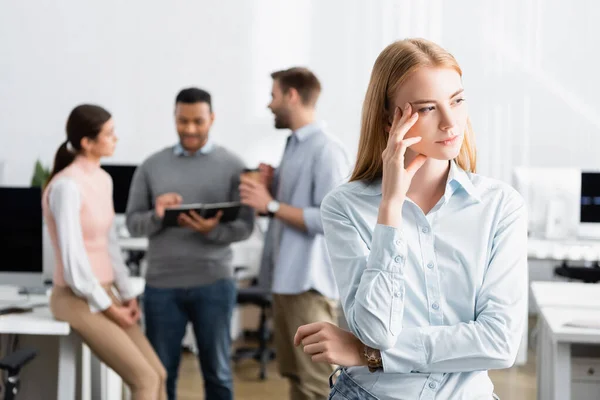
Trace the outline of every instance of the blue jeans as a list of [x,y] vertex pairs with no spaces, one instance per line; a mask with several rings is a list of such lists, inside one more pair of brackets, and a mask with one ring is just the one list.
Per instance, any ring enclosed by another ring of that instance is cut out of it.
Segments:
[[223,279],[209,285],[186,288],[165,289],[146,286],[144,297],[144,311],[147,336],[167,371],[167,392],[169,400],[176,400],[176,385],[181,355],[181,346],[188,322],[192,323],[197,344],[199,361],[204,380],[205,400],[233,400],[233,381],[230,362],[231,350],[231,337],[230,330],[232,313],[236,302],[236,287],[233,279]]
[[[343,367],[338,367],[335,372],[331,375],[329,379],[331,391],[330,393],[329,400],[378,400],[377,397],[369,392],[353,380]],[[333,377],[339,370],[341,372],[334,385],[333,383]],[[497,395],[493,394],[493,400],[500,400]]]
[[[345,369],[339,366],[330,377],[329,379],[331,391],[330,393],[329,400],[378,400],[378,398],[356,383],[345,370]],[[333,383],[333,377],[338,371],[341,371],[334,385]]]

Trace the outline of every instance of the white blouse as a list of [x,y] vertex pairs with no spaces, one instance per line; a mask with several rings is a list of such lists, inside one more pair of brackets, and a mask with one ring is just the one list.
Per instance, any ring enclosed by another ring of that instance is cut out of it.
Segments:
[[[103,311],[112,305],[112,300],[94,275],[85,249],[80,220],[81,197],[78,187],[74,180],[68,177],[61,177],[52,183],[52,188],[48,197],[50,211],[52,212],[56,225],[58,244],[63,264],[65,281],[74,292],[79,296],[87,299],[91,312]],[[128,300],[135,297],[129,278],[129,271],[124,262],[119,244],[115,224],[113,223],[109,235],[109,251],[114,273],[114,282],[123,300]]]

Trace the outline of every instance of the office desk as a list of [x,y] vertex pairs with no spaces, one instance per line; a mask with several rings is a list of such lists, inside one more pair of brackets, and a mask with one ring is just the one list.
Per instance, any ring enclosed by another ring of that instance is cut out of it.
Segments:
[[576,238],[572,239],[554,240],[532,237],[528,237],[528,259],[559,261],[589,261],[591,262],[600,260],[600,241],[578,239]]
[[600,285],[583,283],[567,282],[532,282],[531,287],[534,301],[539,310],[536,371],[537,373],[538,399],[543,400],[549,399],[568,400],[571,395],[571,352],[570,347],[572,343],[591,344],[600,344],[600,330],[564,327],[563,323],[576,319],[600,318]]
[[[44,304],[45,306],[34,308],[33,312],[21,314],[12,314],[0,316],[0,334],[39,336],[53,336],[59,338],[58,361],[57,400],[70,400],[75,398],[77,353],[81,343],[79,336],[72,331],[68,323],[55,320],[48,306],[48,296],[26,296],[18,294],[18,288],[13,286],[0,286],[0,300],[19,302],[26,300],[28,304]],[[134,293],[139,295],[143,292],[145,283],[143,278],[132,278]],[[92,378],[93,384],[99,384],[101,379],[93,375],[101,370],[94,367],[94,363],[99,364],[96,360],[92,359]],[[96,386],[93,392],[104,391],[100,386]],[[82,367],[87,368],[85,360]]]
[[[72,332],[68,323],[55,320],[47,306],[35,308],[33,312],[21,314],[12,314],[0,316],[0,334],[55,336],[59,337],[57,394],[57,399],[71,400],[75,398],[76,357],[77,349],[81,344],[78,336]],[[26,299],[26,297],[19,295],[15,287],[0,286],[0,296],[2,300],[17,301]],[[47,303],[47,296],[30,296],[28,303],[34,304]]]
[[[578,238],[556,240],[537,237],[528,237],[528,260],[532,261],[545,261],[558,263],[569,262],[595,262],[600,260],[600,241],[585,240]],[[579,304],[579,300],[582,296],[575,293],[579,287],[561,286],[543,286],[559,282],[534,282],[532,285],[532,291],[538,290],[536,294],[538,298],[538,307],[544,304],[548,304],[546,300],[563,304],[573,304],[576,306],[588,307],[590,303],[586,304]],[[527,356],[527,332],[525,332],[525,336],[518,354],[516,365],[522,365],[526,362]],[[546,280],[555,274],[548,272],[544,278]],[[591,288],[585,287],[582,290],[586,293]],[[558,294],[553,292],[551,288],[558,290]],[[538,283],[542,285],[537,287],[533,285]]]
[[118,240],[122,250],[127,251],[143,251],[145,252],[148,248],[148,239],[144,237],[120,237]]
[[596,284],[575,282],[531,282],[531,288],[534,300],[538,308],[547,307],[563,307],[600,309],[600,284]]
[[600,309],[585,309],[566,307],[543,307],[540,311],[540,329],[537,348],[537,364],[538,400],[571,400],[572,365],[571,344],[587,344],[600,345],[600,329],[580,328],[566,326],[563,324],[576,319],[593,319],[600,320]]
[[[238,280],[250,279],[256,277],[259,269],[263,246],[263,241],[254,236],[249,239],[244,241],[233,243],[231,246],[233,254],[232,266],[243,266],[248,268],[235,275]],[[128,252],[146,252],[148,248],[148,238],[120,237],[119,244],[122,250]]]

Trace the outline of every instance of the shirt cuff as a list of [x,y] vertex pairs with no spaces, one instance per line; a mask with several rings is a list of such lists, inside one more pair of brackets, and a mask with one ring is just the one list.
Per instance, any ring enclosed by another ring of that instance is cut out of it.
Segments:
[[91,294],[88,299],[88,303],[90,307],[91,312],[94,313],[106,310],[113,304],[112,300],[106,291],[102,286],[98,284]]
[[220,232],[222,225],[223,224],[219,223],[213,229],[207,233],[206,232],[203,236],[208,239],[212,241],[217,241],[220,235]]
[[150,214],[150,221],[153,227],[153,229],[159,229],[162,227],[163,221],[164,218],[159,218],[161,217],[157,216],[155,210],[149,210]]
[[131,280],[127,279],[127,283],[121,283],[117,285],[116,285],[120,295],[122,301],[127,301],[137,297],[135,293],[134,294],[133,286],[130,281]]
[[404,329],[398,336],[394,347],[387,350],[381,351],[381,354],[384,372],[389,373],[405,373],[418,372],[426,363],[426,357],[421,330],[418,328]]
[[319,208],[309,207],[311,208],[303,208],[303,220],[308,232],[312,234],[316,234],[323,233],[323,229],[320,210]]
[[405,263],[407,252],[407,246],[402,229],[380,224],[377,224],[373,233],[370,252],[366,268],[396,273],[399,272]]

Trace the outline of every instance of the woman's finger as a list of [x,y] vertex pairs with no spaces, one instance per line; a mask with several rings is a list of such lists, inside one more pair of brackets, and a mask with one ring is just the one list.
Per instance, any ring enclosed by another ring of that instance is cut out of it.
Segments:
[[318,342],[320,343],[316,343],[304,346],[304,352],[312,355],[324,352],[326,349],[326,344],[322,342]]
[[406,169],[408,173],[409,173],[411,177],[422,167],[427,160],[426,156],[422,154],[419,154],[409,165]]
[[302,340],[309,336],[314,334],[321,330],[323,326],[318,322],[316,323],[312,323],[301,326],[298,328],[294,338],[294,343],[297,347],[302,341]]
[[420,137],[415,137],[411,138],[405,139],[398,143],[397,142],[396,148],[394,153],[394,157],[399,158],[403,158],[405,154],[407,148],[408,148],[420,142],[422,138]]
[[320,342],[324,340],[323,336],[322,331],[320,331],[316,333],[308,336],[302,339],[301,341],[304,346]]
[[404,139],[404,137],[408,131],[412,128],[417,121],[418,119],[418,113],[413,113],[408,119],[397,127],[394,136],[396,142],[398,142]]
[[318,353],[320,354],[313,355],[311,358],[313,362],[324,363],[334,363],[334,361],[332,359],[330,362],[330,358],[328,354],[326,353]]
[[397,142],[402,139],[408,130],[412,127],[418,118],[418,113],[413,113],[411,104],[407,103],[400,114],[399,107],[394,114],[394,121],[390,130],[390,138],[392,142]]
[[[403,116],[406,116],[406,113],[402,113],[402,112],[399,107],[395,107],[393,115],[393,117],[391,125],[389,132],[388,141],[388,146],[389,146],[396,141],[395,135],[396,129],[402,119]],[[406,111],[406,106],[404,108]]]

